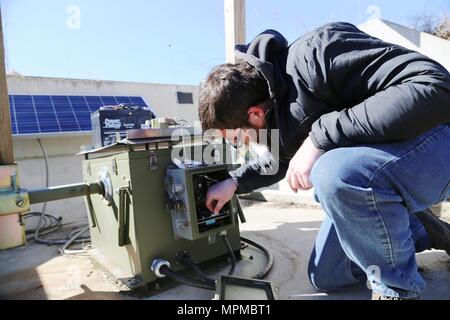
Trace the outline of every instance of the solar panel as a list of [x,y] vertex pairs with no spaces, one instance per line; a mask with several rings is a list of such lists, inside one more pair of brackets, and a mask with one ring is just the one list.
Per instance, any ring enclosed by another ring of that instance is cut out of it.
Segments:
[[9,95],[11,122],[12,131],[13,135],[54,133],[63,132],[77,132],[88,131],[92,130],[90,117],[91,113],[97,110],[102,106],[107,105],[116,105],[122,103],[144,107],[148,107],[145,102],[141,97],[131,96],[78,96],[53,95]]

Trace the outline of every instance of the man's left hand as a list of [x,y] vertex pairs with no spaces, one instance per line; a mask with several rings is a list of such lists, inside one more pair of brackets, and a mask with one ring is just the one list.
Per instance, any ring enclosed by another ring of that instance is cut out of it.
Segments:
[[310,138],[308,137],[303,143],[302,145],[295,155],[291,160],[289,164],[289,168],[286,175],[286,179],[289,185],[294,192],[297,193],[299,189],[302,190],[308,190],[313,187],[310,181],[310,174],[314,164],[320,157],[320,156],[326,152],[315,147]]

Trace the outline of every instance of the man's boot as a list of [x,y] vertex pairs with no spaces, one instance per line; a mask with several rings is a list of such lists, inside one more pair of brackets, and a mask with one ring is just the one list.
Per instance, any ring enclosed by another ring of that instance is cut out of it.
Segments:
[[371,300],[392,300],[390,301],[397,300],[417,300],[416,298],[406,299],[394,297],[385,296],[378,294],[374,292],[372,292],[372,296]]
[[438,250],[445,250],[448,255],[450,255],[450,224],[446,223],[435,216],[430,209],[428,209],[414,214],[417,215],[416,216],[424,226],[428,234],[430,242],[430,248]]

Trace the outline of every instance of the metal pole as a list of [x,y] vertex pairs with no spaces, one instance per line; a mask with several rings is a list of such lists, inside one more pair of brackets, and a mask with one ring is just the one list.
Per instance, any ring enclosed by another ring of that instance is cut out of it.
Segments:
[[245,42],[246,25],[245,16],[245,0],[224,0],[225,39],[226,61],[230,63],[235,63],[235,59],[234,50],[236,44],[244,44]]
[[84,196],[92,194],[97,194],[101,192],[101,186],[96,183],[88,184],[83,183],[79,184],[76,184],[45,188],[46,189],[29,190],[28,193],[29,199],[29,203],[32,204],[40,203],[58,200],[66,199],[74,197]]

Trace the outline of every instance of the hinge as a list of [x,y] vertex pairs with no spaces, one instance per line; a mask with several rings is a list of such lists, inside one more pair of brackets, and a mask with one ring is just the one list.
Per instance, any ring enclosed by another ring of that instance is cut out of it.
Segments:
[[158,168],[158,163],[155,151],[154,150],[150,150],[149,153],[149,170],[157,170]]
[[112,161],[112,172],[116,175],[118,175],[118,171],[117,162],[115,158],[113,158]]

